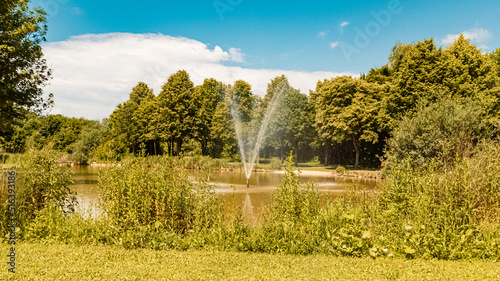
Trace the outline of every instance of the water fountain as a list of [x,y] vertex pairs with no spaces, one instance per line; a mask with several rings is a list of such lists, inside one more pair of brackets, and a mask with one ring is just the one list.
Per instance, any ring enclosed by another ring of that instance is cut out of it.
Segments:
[[256,139],[251,153],[247,160],[247,156],[241,130],[241,120],[239,114],[236,109],[234,105],[231,105],[231,113],[233,118],[233,122],[235,127],[241,158],[243,164],[246,177],[247,181],[247,187],[249,187],[249,181],[259,150],[262,141],[268,124],[272,115],[275,110],[284,91],[286,83],[282,82],[277,88],[267,108]]

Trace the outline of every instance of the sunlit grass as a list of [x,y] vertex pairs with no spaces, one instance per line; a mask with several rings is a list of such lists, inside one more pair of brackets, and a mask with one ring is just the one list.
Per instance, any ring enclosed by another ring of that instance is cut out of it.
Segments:
[[[118,246],[83,246],[55,244],[21,243],[16,248],[18,257],[16,273],[12,274],[7,271],[7,265],[5,261],[0,268],[0,280],[500,280],[500,263],[492,261],[462,261],[410,260],[381,258],[377,259],[336,257],[321,255],[304,256],[251,253],[241,253],[221,251],[199,251],[195,250],[181,251],[170,250],[160,251],[145,249],[128,250]],[[0,244],[0,253],[7,253],[8,244]]]

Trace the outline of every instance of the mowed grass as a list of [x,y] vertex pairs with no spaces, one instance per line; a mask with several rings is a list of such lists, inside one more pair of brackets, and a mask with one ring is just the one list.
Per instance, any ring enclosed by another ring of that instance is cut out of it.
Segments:
[[17,263],[16,274],[9,273],[6,262],[9,245],[2,243],[0,247],[0,252],[5,262],[1,262],[0,280],[500,280],[500,262],[479,260],[465,261],[412,260],[380,258],[381,259],[335,257],[322,255],[302,256],[243,253],[216,251],[158,251],[146,249],[128,250],[118,246],[73,245],[55,244],[22,243],[16,246]]

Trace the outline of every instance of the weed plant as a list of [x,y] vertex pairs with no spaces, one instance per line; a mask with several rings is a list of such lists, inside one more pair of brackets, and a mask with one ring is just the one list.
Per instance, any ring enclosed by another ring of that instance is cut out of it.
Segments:
[[124,229],[132,229],[142,226],[146,226],[164,229],[171,232],[184,234],[189,231],[210,227],[219,213],[216,195],[211,191],[206,179],[202,179],[194,184],[188,177],[185,169],[179,168],[171,158],[163,157],[149,158],[139,157],[101,171],[99,178],[99,187],[102,191],[103,209],[108,219],[115,225]]
[[[15,212],[19,235],[24,235],[30,223],[49,209],[59,212],[63,215],[66,215],[74,213],[77,203],[75,196],[71,191],[72,180],[70,171],[61,167],[56,164],[56,155],[50,150],[45,149],[43,150],[30,150],[16,159],[16,186],[15,190],[16,204]],[[8,220],[9,220],[6,182],[4,177],[0,194],[1,210],[0,228],[4,238],[8,230]]]

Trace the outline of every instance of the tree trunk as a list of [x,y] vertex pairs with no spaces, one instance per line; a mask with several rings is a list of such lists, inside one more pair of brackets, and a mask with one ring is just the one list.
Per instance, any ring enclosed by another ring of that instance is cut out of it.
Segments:
[[360,146],[360,141],[354,136],[353,137],[353,143],[355,150],[356,154],[355,159],[355,167],[357,170],[359,163]]
[[209,155],[208,150],[208,141],[204,139],[200,141],[202,151],[202,155],[205,156]]
[[173,156],[173,141],[171,137],[168,141],[168,154],[169,156]]
[[153,143],[154,149],[154,155],[157,155],[156,142],[158,141],[154,140],[153,142],[155,143]]
[[182,139],[178,139],[177,142],[177,147],[176,156],[179,156],[181,152],[182,144]]
[[284,161],[283,156],[283,140],[281,140],[280,143],[280,159],[283,164],[283,159]]
[[327,140],[325,143],[325,152],[324,161],[324,165],[327,166],[329,165],[329,152],[330,142]]
[[295,162],[295,165],[297,165],[299,160],[299,143],[297,142],[295,142],[294,145]]

